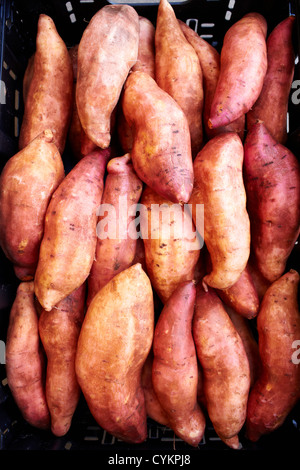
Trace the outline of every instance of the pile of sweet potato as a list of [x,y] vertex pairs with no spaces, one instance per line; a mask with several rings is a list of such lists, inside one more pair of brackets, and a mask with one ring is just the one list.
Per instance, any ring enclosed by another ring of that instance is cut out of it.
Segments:
[[[266,19],[256,12],[248,13],[227,30],[220,53],[177,17],[168,0],[160,0],[155,26],[129,5],[109,5],[100,9],[87,25],[79,43],[68,50],[49,15],[39,15],[35,52],[29,61],[24,78],[24,115],[19,140],[19,151],[5,164],[0,181],[0,240],[3,251],[12,262],[19,284],[10,314],[6,348],[7,383],[22,414],[31,425],[61,436],[67,433],[82,393],[93,417],[102,428],[126,442],[139,443],[147,439],[147,417],[172,429],[182,440],[195,447],[202,441],[208,419],[224,444],[235,449],[240,447],[240,434],[253,442],[278,428],[300,400],[300,366],[297,352],[300,342],[300,318],[297,294],[300,274],[288,266],[300,229],[300,166],[296,157],[287,146],[287,111],[295,61],[292,38],[294,16],[287,17],[269,33]],[[68,173],[64,166],[64,154],[71,151],[75,166]],[[194,238],[174,229],[179,220],[191,228]],[[167,208],[169,217],[154,223],[158,208]],[[204,208],[204,224],[197,216],[199,207]],[[116,231],[108,231],[109,222],[118,222]]]

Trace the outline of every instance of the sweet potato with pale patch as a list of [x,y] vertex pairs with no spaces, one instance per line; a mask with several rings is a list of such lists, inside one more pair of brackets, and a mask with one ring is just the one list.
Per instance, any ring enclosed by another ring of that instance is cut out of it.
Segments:
[[38,26],[36,40],[36,50],[34,56],[32,76],[24,104],[24,113],[19,136],[19,148],[22,149],[38,135],[46,129],[51,129],[54,136],[54,141],[60,152],[63,153],[66,141],[72,112],[73,90],[73,71],[70,57],[66,45],[58,33],[52,18],[44,14],[40,14],[38,22]]
[[55,305],[84,283],[88,276],[94,259],[97,239],[96,231],[97,219],[97,211],[102,199],[104,173],[107,162],[107,156],[102,154],[101,150],[93,152],[79,161],[66,176],[53,194],[46,213],[44,235],[41,243],[38,263],[35,275],[35,293],[41,305],[46,311],[50,311]]
[[21,280],[28,280],[33,279],[38,261],[40,244],[44,233],[44,221],[47,208],[52,195],[65,176],[64,167],[60,154],[54,142],[53,135],[50,130],[45,130],[22,150],[9,159],[4,167],[0,177],[0,243],[3,251],[13,264],[17,277]]
[[45,393],[51,419],[51,430],[54,435],[58,436],[62,436],[66,434],[70,428],[73,416],[77,406],[80,396],[80,389],[75,372],[75,359],[78,339],[85,312],[85,283],[67,297],[58,303],[51,311],[47,312],[43,310],[39,319],[39,334],[47,357]]
[[50,426],[50,416],[47,404],[45,392],[45,360],[40,341],[38,327],[39,320],[34,301],[34,286],[33,281],[29,281],[20,283],[17,289],[16,296],[10,312],[6,343],[6,369],[8,384],[14,399],[25,420],[32,426],[42,429],[48,429]]
[[247,207],[251,223],[251,236],[253,256],[257,267],[267,281],[272,282],[279,278],[283,273],[289,256],[299,235],[300,227],[300,165],[295,155],[287,148],[276,141],[271,135],[264,123],[255,123],[249,131],[245,143],[244,178],[247,196]]
[[122,104],[123,113],[133,133],[133,143],[131,154],[133,165],[137,174],[143,182],[159,194],[172,202],[188,203],[192,190],[194,177],[190,134],[187,119],[180,107],[170,95],[160,88],[152,77],[144,72],[137,71],[130,73],[125,83]]
[[251,391],[249,396],[246,425],[246,435],[251,441],[255,441],[279,428],[284,422],[288,415],[299,400],[300,394],[300,366],[298,360],[292,360],[295,352],[295,341],[298,342],[300,337],[300,316],[298,304],[298,297],[299,275],[297,271],[291,270],[272,283],[268,289],[263,299],[260,311],[257,318],[258,339],[260,356],[262,364],[261,373]]
[[220,72],[217,85],[211,107],[209,122],[210,128],[215,128],[229,124],[247,113],[257,100],[261,92],[267,69],[267,49],[266,45],[267,23],[264,17],[260,13],[253,12],[245,15],[238,21],[233,24],[225,34],[220,55]]
[[197,204],[204,204],[204,233],[199,233],[203,238],[209,253],[212,265],[212,271],[203,278],[203,283],[218,289],[226,289],[235,284],[246,267],[250,252],[250,225],[249,218],[246,208],[246,195],[242,173],[244,154],[242,142],[236,133],[227,132],[220,134],[209,140],[197,156],[194,162],[195,183],[190,201],[193,207],[192,211],[195,224],[198,229],[195,217],[195,209]]
[[153,346],[154,355],[152,369],[152,378],[154,391],[168,418],[169,425],[180,438],[192,446],[197,446],[204,436],[206,421],[204,414],[197,401],[198,381],[198,366],[196,350],[192,334],[192,324],[196,294],[196,289],[194,281],[188,281],[179,284],[165,305],[159,317],[154,331]]
[[79,117],[84,131],[91,140],[100,148],[107,148],[111,141],[111,120],[125,81],[130,70],[137,60],[139,37],[139,20],[138,15],[134,8],[128,5],[105,5],[93,16],[82,35],[78,50],[78,69],[76,91],[76,100]]
[[147,436],[147,418],[144,394],[141,379],[142,369],[150,351],[153,339],[154,321],[154,314],[152,288],[149,279],[142,269],[140,264],[135,264],[117,275],[96,294],[89,306],[83,323],[79,337],[75,364],[77,377],[88,406],[94,418],[103,429],[126,442],[137,443],[144,441]]
[[295,64],[295,55],[293,45],[293,28],[296,16],[290,16],[279,23],[270,34],[267,40],[267,54],[268,66],[261,92],[257,100],[251,109],[247,112],[247,126],[249,130],[253,123],[260,121],[264,122],[274,139],[280,143],[285,145],[287,138],[287,118],[289,99],[294,74]]

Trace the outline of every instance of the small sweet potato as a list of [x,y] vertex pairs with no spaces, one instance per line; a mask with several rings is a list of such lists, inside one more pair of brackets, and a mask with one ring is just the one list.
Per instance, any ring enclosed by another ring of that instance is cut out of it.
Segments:
[[264,17],[260,14],[255,12],[246,14],[239,20],[233,24],[225,34],[220,55],[220,72],[217,85],[211,107],[209,122],[210,128],[215,128],[229,124],[248,112],[250,108],[254,105],[261,92],[265,75],[267,70],[267,49],[266,45],[267,23]]
[[220,134],[209,140],[198,154],[194,162],[194,170],[195,182],[190,202],[193,207],[192,211],[195,225],[198,226],[195,217],[195,208],[197,204],[204,204],[204,236],[200,233],[203,238],[209,253],[212,265],[212,271],[203,278],[204,283],[218,289],[227,289],[237,282],[247,264],[250,252],[250,225],[249,218],[246,208],[246,195],[242,173],[244,153],[242,142],[236,133],[228,132]]
[[238,448],[239,444],[238,435],[246,419],[247,403],[250,386],[250,368],[248,358],[241,337],[229,317],[221,301],[213,289],[204,290],[202,285],[198,283],[192,330],[198,358],[203,371],[203,384],[208,415],[218,436],[230,447]]
[[284,145],[287,139],[287,116],[290,92],[294,75],[295,63],[295,56],[292,35],[296,16],[290,16],[279,23],[270,34],[267,40],[267,52],[268,66],[260,95],[252,108],[247,112],[247,126],[249,130],[254,122],[260,121],[264,122],[274,139],[278,142]]
[[58,33],[52,18],[44,14],[40,14],[38,22],[38,26],[36,40],[36,49],[34,57],[32,76],[24,105],[24,113],[19,136],[19,148],[22,149],[38,135],[46,129],[51,129],[54,136],[54,141],[60,152],[62,154],[65,147],[72,111],[73,91],[73,71],[70,57],[66,45]]
[[122,88],[130,70],[137,60],[139,36],[139,19],[136,10],[128,5],[104,5],[92,18],[83,33],[78,47],[78,69],[76,91],[76,100],[79,117],[84,131],[91,140],[100,148],[107,148],[111,141],[111,119],[120,96]]
[[191,139],[192,154],[194,158],[201,148],[203,143],[203,130],[202,121],[203,99],[203,80],[202,71],[198,57],[192,45],[188,42],[181,29],[172,6],[167,0],[160,0],[157,13],[155,35],[155,78],[158,86],[164,90],[175,99],[185,113],[188,121]]
[[149,74],[139,71],[130,73],[125,83],[122,101],[123,113],[133,133],[133,144],[131,152],[132,161],[136,172],[142,181],[159,194],[172,202],[188,203],[193,187],[193,164],[191,150],[191,141],[187,119],[182,110],[173,98],[158,86],[156,82]]
[[44,235],[41,243],[38,263],[35,275],[35,293],[41,305],[46,311],[50,311],[55,305],[84,283],[88,276],[94,259],[97,237],[96,233],[97,217],[97,211],[102,199],[104,173],[108,157],[97,150],[79,161],[66,176],[53,194],[46,213]]
[[300,165],[295,155],[287,148],[276,141],[271,135],[264,123],[255,123],[248,132],[245,142],[244,177],[247,196],[247,207],[251,223],[251,247],[257,267],[268,282],[272,282],[280,277],[284,272],[287,260],[299,235],[300,227]]
[[3,251],[13,264],[17,277],[21,280],[28,280],[33,279],[38,261],[40,244],[44,233],[44,221],[47,208],[52,195],[65,176],[64,167],[59,151],[53,141],[53,133],[49,130],[45,130],[24,148],[8,160],[1,174],[0,181],[0,243]]
[[251,441],[255,441],[279,428],[284,422],[290,412],[299,400],[300,394],[300,366],[298,361],[293,361],[294,341],[299,341],[300,335],[300,316],[298,304],[298,297],[299,275],[297,271],[291,270],[272,283],[268,289],[263,299],[257,321],[259,350],[262,364],[261,373],[251,391],[249,396],[246,425],[246,435]]
[[196,294],[196,288],[193,281],[188,281],[179,284],[165,305],[159,317],[154,331],[153,346],[154,359],[153,357],[152,375],[153,387],[157,397],[168,418],[169,425],[180,438],[192,446],[197,446],[202,439],[205,431],[206,421],[204,414],[197,401],[198,379],[198,366],[196,350],[192,334],[192,323]]
[[6,343],[6,369],[8,384],[14,399],[25,420],[32,426],[42,429],[48,429],[50,426],[50,417],[45,394],[45,360],[40,341],[38,327],[38,315],[35,307],[34,296],[34,286],[33,281],[29,281],[20,283],[17,289],[16,296],[10,312]]
[[135,264],[118,274],[96,294],[89,306],[79,336],[76,358],[76,372],[79,383],[91,413],[100,426],[114,436],[126,442],[136,443],[144,441],[147,436],[147,418],[144,394],[141,379],[142,369],[150,351],[153,339],[154,319],[153,298],[151,284],[149,279],[142,269],[140,264]]
[[46,376],[46,384],[45,393],[51,419],[51,430],[54,435],[59,436],[65,435],[68,431],[71,425],[72,419],[78,403],[80,395],[80,389],[75,372],[75,359],[78,339],[85,312],[85,283],[67,297],[58,303],[51,311],[47,312],[43,310],[39,319],[39,334],[47,357]]

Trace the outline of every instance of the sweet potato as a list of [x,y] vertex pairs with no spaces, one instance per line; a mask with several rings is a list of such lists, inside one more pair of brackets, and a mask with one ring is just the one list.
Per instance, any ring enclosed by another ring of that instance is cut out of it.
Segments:
[[133,165],[137,174],[143,182],[159,194],[172,202],[188,203],[193,187],[193,164],[191,150],[191,141],[187,119],[182,110],[172,97],[158,86],[154,79],[148,73],[137,71],[130,73],[125,83],[122,104],[123,113],[133,133],[133,143],[131,154]]
[[196,350],[192,334],[192,323],[196,294],[196,288],[193,281],[188,281],[179,284],[165,305],[159,317],[154,331],[153,346],[154,359],[153,357],[152,375],[153,387],[157,397],[168,417],[169,425],[180,438],[189,444],[196,447],[203,438],[206,422],[204,414],[197,401],[198,373],[198,366]]
[[96,294],[89,306],[83,323],[79,337],[75,364],[77,377],[88,406],[92,415],[101,427],[111,434],[127,442],[136,443],[144,441],[147,437],[146,406],[141,380],[142,369],[150,351],[153,339],[154,321],[153,298],[151,284],[149,279],[142,269],[140,264],[135,264],[118,274]]
[[38,260],[40,244],[44,231],[44,221],[47,208],[51,196],[65,176],[64,167],[59,151],[53,141],[53,133],[49,130],[45,130],[23,149],[8,160],[1,174],[0,181],[0,243],[3,251],[13,264],[17,277],[21,280],[28,280],[33,279]]
[[299,282],[299,275],[297,271],[291,270],[272,283],[264,297],[257,319],[259,350],[262,363],[261,373],[250,393],[248,404],[246,427],[246,436],[252,441],[257,441],[260,437],[277,429],[281,426],[292,409],[299,400],[300,394],[300,366],[297,360],[293,362],[294,341],[299,341],[300,335],[300,317],[297,297]]
[[254,122],[263,121],[266,126],[275,140],[284,145],[287,139],[287,117],[289,98],[292,83],[294,75],[295,61],[295,56],[292,37],[295,16],[290,16],[279,23],[270,34],[267,40],[267,52],[268,66],[261,92],[257,100],[251,109],[247,112],[247,126],[249,130]]
[[34,55],[33,72],[24,107],[24,113],[19,136],[19,148],[22,149],[38,135],[46,129],[51,129],[54,136],[54,141],[62,155],[65,145],[72,112],[73,88],[73,73],[71,61],[67,48],[64,42],[57,32],[54,22],[48,15],[40,14],[38,22],[38,26],[36,40],[36,50]]
[[8,384],[14,399],[25,420],[32,426],[42,429],[48,429],[50,426],[50,417],[45,394],[45,360],[40,341],[38,329],[38,315],[35,308],[34,297],[34,286],[33,281],[29,281],[20,283],[17,289],[15,298],[10,312],[6,343],[6,369]]
[[203,80],[202,71],[197,54],[194,49],[185,37],[181,29],[172,6],[167,0],[160,0],[157,13],[155,36],[155,76],[158,86],[172,96],[182,109],[186,115],[190,131],[192,154],[194,158],[201,148],[203,143],[203,130],[202,121],[203,99]]
[[202,279],[204,283],[218,289],[226,289],[235,284],[246,267],[250,251],[250,227],[249,218],[246,208],[246,194],[244,186],[242,171],[244,154],[242,142],[236,133],[228,132],[220,134],[209,140],[197,156],[194,162],[195,183],[190,201],[193,207],[192,211],[195,225],[197,226],[195,219],[195,208],[197,204],[204,204],[204,240],[210,256],[212,265],[212,271]]
[[47,357],[46,380],[46,384],[45,393],[51,419],[51,430],[54,435],[59,436],[65,435],[68,431],[71,425],[72,419],[78,403],[80,395],[80,389],[75,372],[75,359],[78,339],[85,312],[85,283],[67,297],[58,303],[51,311],[47,312],[43,310],[39,319],[39,334]]
[[247,402],[250,386],[250,368],[249,363],[242,340],[240,336],[229,317],[221,301],[213,289],[204,290],[200,282],[197,286],[197,291],[192,331],[198,358],[203,371],[203,384],[208,415],[218,436],[230,447],[238,448],[239,444],[238,435],[246,419]]
[[97,219],[97,210],[101,202],[103,187],[103,179],[107,161],[107,157],[100,150],[93,152],[79,161],[66,176],[53,194],[46,213],[44,234],[41,244],[39,258],[34,280],[35,286],[35,293],[44,310],[49,311],[59,302],[84,283],[88,276],[94,259],[97,239],[96,231]]
[[211,106],[220,73],[220,54],[211,44],[201,37],[185,23],[179,19],[180,26],[186,38],[196,51],[202,71],[203,79],[204,102],[203,109],[203,124],[206,137],[209,139],[221,132],[230,131],[234,131],[238,133],[239,136],[243,141],[245,129],[245,116],[244,114],[236,120],[226,125],[213,129],[208,126],[208,122],[210,115]]
[[139,36],[139,20],[138,15],[134,8],[128,5],[105,5],[93,16],[82,35],[78,50],[78,70],[76,92],[76,100],[79,117],[84,131],[91,140],[100,148],[107,148],[111,140],[111,119],[115,108],[118,102],[122,88],[130,70],[137,60]]
[[[143,190],[141,200],[141,204],[146,209],[141,211],[140,218],[141,232],[145,249],[145,257],[147,273],[155,290],[163,303],[165,303],[178,285],[180,282],[193,280],[196,266],[200,255],[200,242],[196,238],[196,234],[190,213],[186,211],[184,207],[179,205],[175,205],[160,196],[148,187]],[[191,237],[194,232],[194,238]]]
[[251,235],[253,255],[258,268],[267,281],[272,282],[280,277],[284,272],[287,260],[299,235],[300,225],[300,165],[295,155],[287,148],[274,140],[264,123],[255,123],[249,131],[245,143],[244,177],[247,196],[247,207],[251,223]]
[[267,51],[266,42],[267,24],[265,18],[260,14],[255,12],[246,14],[238,21],[233,24],[225,34],[220,55],[220,72],[217,85],[211,107],[209,122],[210,128],[215,128],[229,124],[248,112],[254,104],[259,96],[263,86],[264,79],[267,69]]
[[101,204],[102,210],[97,223],[97,240],[95,256],[88,279],[88,304],[97,292],[118,273],[129,267],[132,263],[135,256],[137,239],[130,232],[130,227],[136,215],[135,208],[139,200],[142,193],[142,183],[134,171],[130,157],[128,153],[121,157],[116,157],[110,160],[107,165],[107,174]]

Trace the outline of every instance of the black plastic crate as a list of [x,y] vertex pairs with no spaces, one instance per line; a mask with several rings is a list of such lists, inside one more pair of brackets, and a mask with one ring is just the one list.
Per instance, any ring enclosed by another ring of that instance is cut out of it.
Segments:
[[[9,313],[18,284],[11,266],[0,249],[0,450],[20,450],[100,451],[107,460],[117,453],[121,456],[127,453],[144,456],[144,464],[158,464],[159,460],[153,461],[155,455],[174,455],[169,464],[184,465],[190,463],[186,460],[174,461],[175,455],[190,456],[192,462],[199,462],[207,452],[211,454],[234,455],[239,451],[232,451],[219,439],[212,426],[208,422],[203,440],[196,450],[174,436],[174,432],[148,419],[148,439],[143,444],[129,445],[115,438],[100,428],[91,415],[83,398],[79,403],[69,432],[63,437],[59,438],[48,432],[35,429],[25,422],[15,404],[7,385],[5,367],[5,342]],[[59,33],[69,47],[79,43],[82,33],[92,16],[103,6],[111,2],[103,0],[49,0],[45,2],[38,0],[1,0],[0,19],[0,171],[8,159],[17,152],[18,137],[23,113],[22,86],[23,76],[29,57],[34,53],[37,22],[40,13],[45,13],[52,17]],[[294,39],[296,58],[295,75],[289,103],[289,136],[287,145],[298,156],[300,151],[300,90],[299,58],[300,44],[300,0],[287,1],[257,0],[176,0],[171,3],[178,18],[186,22],[220,52],[224,35],[228,28],[250,10],[260,12],[267,19],[269,32],[282,20],[292,13],[297,17]],[[272,451],[285,450],[292,451],[300,448],[300,402],[292,412],[282,427],[271,434],[263,437],[256,443],[251,443],[244,438],[242,429],[240,434],[241,452],[264,450]],[[126,2],[121,0],[118,3],[127,3],[135,7],[139,14],[148,18],[155,24],[158,5],[158,1],[150,0]],[[292,267],[299,269],[299,246],[297,244],[289,262]],[[63,157],[67,169],[72,160],[67,144]]]

